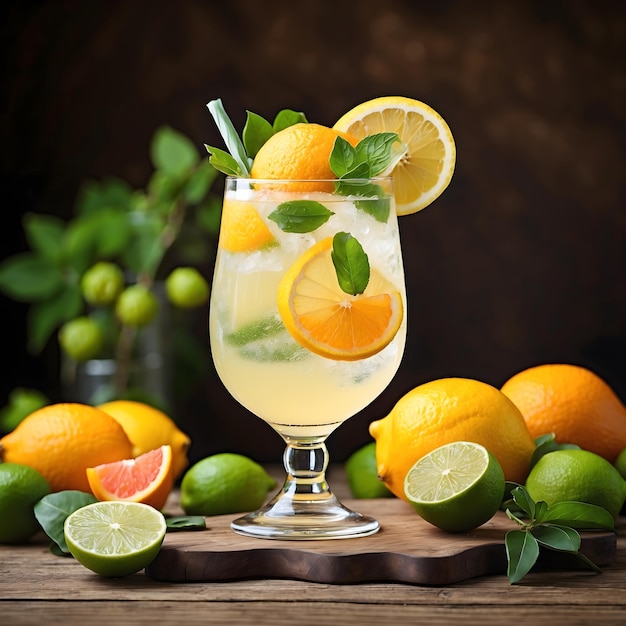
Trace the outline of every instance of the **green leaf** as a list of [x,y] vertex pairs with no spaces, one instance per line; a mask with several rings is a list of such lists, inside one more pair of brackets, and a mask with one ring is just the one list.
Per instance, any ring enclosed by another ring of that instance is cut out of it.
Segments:
[[298,123],[309,123],[304,113],[295,111],[290,109],[282,109],[276,116],[273,123],[273,132],[276,133]]
[[327,221],[333,213],[322,204],[316,201],[308,200],[295,200],[282,203],[267,217],[273,221],[285,232],[296,233],[308,233],[318,228]]
[[523,486],[519,486],[511,491],[511,495],[517,506],[528,515],[530,519],[535,519],[535,503]]
[[535,438],[535,445],[536,447],[531,457],[531,469],[538,462],[541,457],[550,452],[563,449],[580,449],[576,444],[569,444],[565,443],[561,444],[557,443],[554,432]]
[[34,389],[18,387],[10,392],[7,405],[0,410],[0,433],[8,433],[14,430],[23,419],[36,410],[51,403],[48,397],[39,391]]
[[[357,157],[357,151],[351,144],[342,137],[338,136],[335,141],[329,159],[329,164],[333,173],[339,178],[344,176],[354,168]],[[369,168],[366,163],[367,173],[364,177],[369,177]],[[356,163],[361,165],[364,163]]]
[[221,208],[222,204],[218,197],[217,196],[209,198],[203,203],[197,207],[196,211],[197,225],[206,232],[217,235],[219,230],[221,215]]
[[25,252],[10,257],[0,264],[0,290],[15,300],[25,302],[37,302],[44,301],[54,296],[63,288],[64,280],[60,269],[43,257],[30,252]]
[[69,554],[69,550],[65,541],[63,526],[66,518],[72,513],[82,507],[97,501],[97,499],[91,494],[73,490],[66,490],[46,495],[34,505],[34,513],[36,518],[44,531],[57,546],[62,553]]
[[249,176],[250,161],[247,155],[244,147],[230,119],[226,113],[220,98],[209,102],[207,106],[214,120],[230,154],[239,166],[242,175]]
[[566,501],[552,504],[542,520],[545,521],[558,522],[562,525],[580,529],[614,529],[615,523],[613,516],[605,509],[598,506],[580,502]]
[[349,233],[343,232],[338,232],[333,238],[333,246],[331,255],[336,272],[339,285],[344,292],[353,295],[357,295],[363,293],[367,287],[370,275],[370,268],[369,261],[367,256],[358,240]]
[[189,531],[206,530],[206,521],[204,516],[179,516],[165,515],[167,532]]
[[540,501],[535,503],[535,509],[534,520],[536,523],[540,523],[544,521],[549,511],[549,508],[546,502]]
[[549,524],[545,524],[534,527],[530,532],[540,544],[557,551],[576,552],[579,550],[581,541],[580,536],[576,530],[562,526]]
[[250,111],[247,111],[247,117],[242,136],[245,149],[249,157],[254,158],[257,154],[259,150],[264,144],[274,133],[274,131],[271,124],[261,116]]
[[78,316],[83,309],[84,305],[81,291],[78,285],[68,285],[52,298],[44,302],[36,303],[30,307],[27,318],[28,336],[28,350],[36,355],[42,351],[53,332],[63,323]]
[[352,196],[364,198],[360,200],[355,200],[355,206],[359,209],[370,215],[383,224],[387,222],[390,214],[391,204],[391,199],[379,185],[368,182],[358,183],[352,180],[344,180],[340,179],[336,184],[336,192],[346,196]]
[[163,257],[164,247],[160,237],[163,229],[163,221],[157,216],[149,214],[135,214],[135,219],[133,223],[133,235],[121,257],[124,265],[137,275],[145,273],[152,276]]
[[535,564],[539,555],[539,545],[537,541],[529,531],[523,530],[513,530],[507,532],[505,536],[505,546],[508,564],[507,569],[507,575],[510,583],[513,584],[520,581],[532,568]]
[[122,180],[115,178],[109,178],[102,181],[89,181],[83,184],[77,198],[76,205],[76,210],[77,214],[86,214],[95,212],[105,208],[112,208],[126,210],[130,209],[133,190],[129,184]]
[[187,202],[191,204],[196,204],[202,201],[206,196],[209,191],[211,186],[215,180],[218,172],[207,160],[203,160],[185,183],[182,190],[182,194]]
[[[384,132],[368,136],[361,140],[356,147],[356,158],[358,162],[368,162],[371,178],[379,175],[387,170],[396,156],[393,151],[393,145],[400,141],[397,133]],[[407,151],[405,146],[402,154]]]
[[206,145],[205,146],[210,155],[209,160],[210,165],[219,171],[229,176],[241,176],[248,175],[241,167],[238,161],[232,157],[229,153],[217,148]]
[[54,216],[29,213],[24,216],[23,221],[24,230],[31,249],[52,263],[60,265],[62,257],[62,249],[65,225],[63,221]]
[[168,126],[161,126],[154,134],[150,145],[151,160],[155,167],[175,176],[181,176],[192,169],[199,160],[199,154],[195,146],[190,139],[181,133]]

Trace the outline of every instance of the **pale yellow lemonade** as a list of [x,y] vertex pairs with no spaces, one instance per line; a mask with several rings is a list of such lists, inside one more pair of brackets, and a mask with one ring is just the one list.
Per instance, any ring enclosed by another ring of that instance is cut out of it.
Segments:
[[[406,299],[400,241],[391,181],[387,180],[390,210],[385,222],[377,220],[349,197],[322,192],[286,192],[267,188],[256,191],[249,187],[225,192],[225,208],[229,211],[248,210],[251,203],[274,237],[272,241],[255,250],[233,252],[218,246],[211,298],[210,339],[213,359],[220,378],[234,398],[253,413],[267,422],[287,440],[323,439],[344,421],[364,408],[386,388],[399,367],[406,340]],[[341,231],[349,233],[359,241],[367,255],[372,273],[388,283],[390,288],[400,293],[404,307],[401,325],[391,342],[378,353],[357,361],[337,360],[314,354],[291,337],[281,320],[277,305],[277,290],[282,277],[297,259],[316,243]],[[333,213],[326,223],[308,233],[283,232],[268,216],[286,199],[313,200],[321,203]],[[360,199],[361,206],[369,201]]]

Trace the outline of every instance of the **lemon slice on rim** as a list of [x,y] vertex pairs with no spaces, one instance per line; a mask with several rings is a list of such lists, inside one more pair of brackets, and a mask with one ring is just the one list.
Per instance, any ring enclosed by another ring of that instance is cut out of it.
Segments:
[[298,343],[316,354],[335,360],[355,361],[369,357],[379,352],[392,341],[401,325],[403,317],[403,304],[401,294],[391,283],[375,270],[371,269],[368,286],[364,293],[355,296],[345,293],[339,286],[334,265],[331,257],[332,237],[328,237],[308,249],[285,274],[278,288],[278,310],[287,329]]
[[392,173],[394,180],[397,214],[402,215],[412,214],[428,206],[446,189],[453,175],[456,158],[456,147],[450,128],[440,115],[429,106],[420,101],[405,97],[395,96],[388,96],[374,99],[358,105],[339,119],[333,128],[361,139],[367,136],[382,132],[395,132],[408,147],[407,152],[394,168]]

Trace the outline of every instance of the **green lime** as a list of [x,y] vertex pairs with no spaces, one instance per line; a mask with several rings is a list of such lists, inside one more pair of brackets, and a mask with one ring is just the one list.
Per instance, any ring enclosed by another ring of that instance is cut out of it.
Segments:
[[120,267],[113,263],[101,261],[95,264],[85,272],[81,280],[81,290],[86,301],[91,304],[98,306],[104,306],[112,304],[117,298],[124,288],[124,276]]
[[467,532],[481,525],[493,517],[500,507],[505,488],[505,479],[503,471],[498,461],[484,446],[470,442],[453,442],[434,449],[416,462],[405,476],[404,491],[409,501],[418,514],[428,522],[448,532]]
[[163,514],[151,506],[141,503],[122,501],[103,501],[93,503],[77,509],[66,518],[64,525],[64,534],[67,545],[72,554],[83,566],[100,575],[110,577],[119,577],[129,575],[139,571],[151,563],[159,552],[166,533],[166,522]]
[[96,321],[91,318],[86,316],[82,316],[65,323],[60,329],[58,335],[59,342],[61,347],[69,356],[78,361],[85,361],[97,357],[104,345],[104,333]]
[[50,493],[50,488],[47,482],[41,474],[31,467],[14,463],[0,463],[0,544],[11,544],[24,542],[41,529],[39,524],[34,514],[34,505],[43,497]]
[[626,447],[620,453],[617,458],[614,465],[622,477],[626,480]]
[[271,489],[275,488],[276,482],[263,467],[247,457],[232,453],[222,453],[204,458],[193,465],[185,474],[181,483],[181,505],[186,514],[208,516],[253,511],[262,505]]
[[585,450],[556,450],[541,457],[529,473],[526,484],[526,488],[530,496],[536,501],[544,501],[549,505],[564,501],[576,501],[596,505],[604,508],[615,517],[619,512],[626,497],[626,482],[615,467],[608,461],[595,453]]
[[380,479],[377,475],[376,448],[376,442],[371,442],[357,450],[347,458],[345,465],[345,470],[347,475],[350,491],[353,497],[358,498],[370,498],[393,497],[393,495]]
[[208,301],[209,293],[209,285],[199,271],[191,267],[179,267],[172,271],[167,278],[165,284],[167,296],[171,303],[180,308],[192,308],[200,306],[204,304]]
[[121,322],[130,326],[142,327],[150,324],[156,316],[158,309],[158,302],[151,290],[143,285],[136,284],[128,287],[119,295],[116,305],[116,315]]

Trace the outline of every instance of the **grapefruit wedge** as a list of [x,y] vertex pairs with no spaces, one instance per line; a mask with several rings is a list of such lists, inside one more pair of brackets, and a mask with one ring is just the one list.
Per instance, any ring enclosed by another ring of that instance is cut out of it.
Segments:
[[102,501],[123,501],[145,503],[159,510],[163,507],[173,487],[174,479],[172,452],[170,445],[164,445],[132,459],[127,459],[100,465],[86,469],[89,485],[95,497]]

